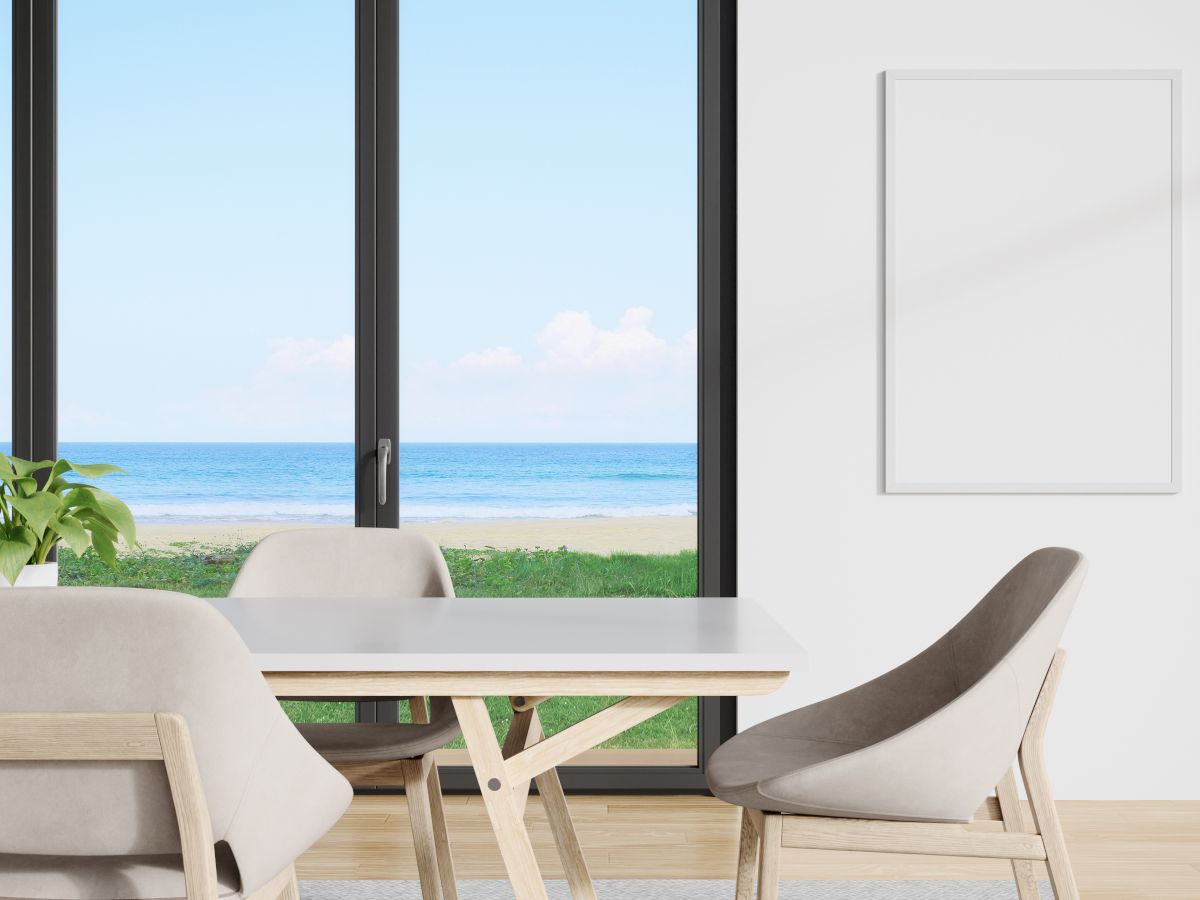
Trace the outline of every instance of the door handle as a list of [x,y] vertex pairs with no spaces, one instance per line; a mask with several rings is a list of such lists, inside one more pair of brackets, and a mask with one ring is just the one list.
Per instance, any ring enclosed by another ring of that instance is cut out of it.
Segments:
[[380,506],[386,505],[387,499],[387,472],[391,457],[392,444],[389,438],[379,438],[377,445],[377,501]]

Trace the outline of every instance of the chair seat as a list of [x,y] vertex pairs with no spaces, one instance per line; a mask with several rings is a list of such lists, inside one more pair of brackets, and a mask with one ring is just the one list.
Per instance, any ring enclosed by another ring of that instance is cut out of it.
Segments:
[[788,798],[796,802],[781,802],[780,798],[765,796],[760,788],[763,783],[861,749],[862,744],[808,737],[801,733],[786,733],[804,720],[793,713],[767,722],[734,736],[713,753],[706,768],[708,785],[715,796],[729,803],[747,808],[778,812],[795,812],[814,815],[853,816],[862,814],[845,811],[820,811],[804,807],[801,798]]
[[397,760],[417,758],[444,746],[461,734],[456,718],[428,725],[359,723],[335,724],[301,724],[296,727],[315,750],[330,763],[388,762]]
[[[101,856],[64,856],[21,854],[0,854],[0,900],[186,900],[182,857],[177,855]],[[241,900],[240,878],[236,863],[226,844],[217,844],[218,897],[222,900]]]
[[[964,818],[934,792],[915,790],[908,782],[903,762],[896,760],[881,765],[877,752],[880,745],[830,737],[827,726],[830,714],[845,704],[841,696],[773,718],[733,737],[714,752],[705,771],[713,796],[740,807],[770,812],[822,817],[925,822],[970,822],[970,813]],[[971,807],[972,813],[984,796],[982,792]],[[953,781],[951,769],[946,770],[947,782]]]

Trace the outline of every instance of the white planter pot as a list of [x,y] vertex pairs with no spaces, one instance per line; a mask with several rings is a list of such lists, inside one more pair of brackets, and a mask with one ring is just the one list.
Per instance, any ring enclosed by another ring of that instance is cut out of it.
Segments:
[[[58,583],[58,562],[40,564],[28,564],[21,572],[12,587],[22,588],[29,587],[56,587]],[[10,587],[6,579],[0,576],[0,588],[6,588]]]

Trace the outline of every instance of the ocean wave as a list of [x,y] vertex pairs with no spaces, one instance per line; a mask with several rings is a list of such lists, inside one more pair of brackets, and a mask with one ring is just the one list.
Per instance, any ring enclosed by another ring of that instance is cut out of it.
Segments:
[[[354,504],[350,503],[335,503],[249,501],[145,503],[130,505],[136,522],[143,524],[192,524],[207,523],[230,524],[254,522],[301,522],[339,524],[353,524],[355,516]],[[695,503],[616,506],[574,505],[538,506],[401,503],[402,521],[413,522],[438,520],[612,518],[670,516],[695,516]]]
[[347,524],[355,522],[354,503],[319,503],[299,501],[229,501],[220,502],[130,503],[131,512],[137,522],[149,524],[190,523],[227,523],[268,521],[327,522],[333,524]]
[[585,480],[598,481],[674,481],[686,484],[695,483],[695,472],[601,472],[582,476]]
[[694,516],[696,512],[695,504],[680,503],[675,504],[615,506],[570,505],[550,506],[528,506],[402,503],[400,512],[402,521],[425,521],[443,519],[528,519],[611,518],[666,516]]

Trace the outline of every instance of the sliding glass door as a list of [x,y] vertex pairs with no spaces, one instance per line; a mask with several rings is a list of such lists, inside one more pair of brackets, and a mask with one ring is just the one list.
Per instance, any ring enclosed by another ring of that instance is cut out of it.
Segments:
[[[399,31],[399,515],[402,525],[431,534],[443,547],[460,596],[695,596],[697,589],[697,6],[691,1],[497,4],[488,0],[400,0]],[[662,714],[619,738],[589,761],[612,764],[696,764],[697,710],[694,701]],[[550,701],[540,711],[550,733],[617,698],[575,698]],[[491,704],[499,726],[508,717],[505,700]]]
[[[12,178],[12,268],[12,406],[0,412],[21,455],[121,465],[103,484],[132,507],[142,547],[121,547],[115,569],[92,550],[59,554],[62,584],[159,586],[205,596],[224,595],[254,542],[275,529],[319,526],[404,527],[430,533],[443,548],[460,596],[696,596],[735,592],[734,397],[734,0],[492,3],[481,0],[185,0],[12,0]],[[702,789],[704,758],[733,727],[732,702],[703,697],[652,720],[563,774],[568,789]],[[398,714],[394,704],[288,704],[295,719],[384,720]],[[552,702],[542,713],[551,732],[613,701],[604,697]],[[466,771],[448,767],[448,786],[471,787]],[[507,699],[497,697],[492,710],[503,728]]]

